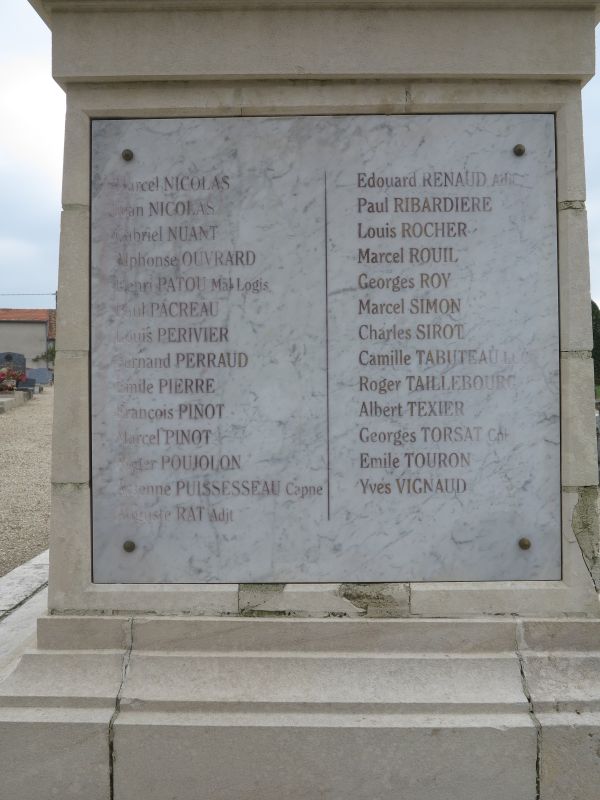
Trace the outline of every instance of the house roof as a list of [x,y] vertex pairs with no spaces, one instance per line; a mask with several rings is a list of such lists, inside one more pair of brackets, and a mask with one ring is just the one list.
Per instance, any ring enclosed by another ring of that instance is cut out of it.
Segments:
[[5,309],[0,309],[0,321],[33,322],[43,322],[51,324],[52,317],[54,317],[54,322],[56,312],[51,309]]

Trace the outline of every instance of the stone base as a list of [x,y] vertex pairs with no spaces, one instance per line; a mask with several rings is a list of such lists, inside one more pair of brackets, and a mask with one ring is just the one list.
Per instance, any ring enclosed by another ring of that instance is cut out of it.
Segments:
[[26,392],[16,392],[4,392],[0,393],[0,415],[21,406],[33,396]]
[[24,655],[15,671],[0,686],[0,797],[23,800],[55,797],[94,800],[250,800],[375,799],[448,800],[590,800],[600,783],[600,620],[344,620],[55,616],[38,620],[38,648]]

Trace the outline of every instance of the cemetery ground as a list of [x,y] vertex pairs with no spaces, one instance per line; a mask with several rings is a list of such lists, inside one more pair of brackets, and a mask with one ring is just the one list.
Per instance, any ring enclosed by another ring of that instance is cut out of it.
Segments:
[[29,560],[48,547],[48,534],[50,511],[50,471],[53,403],[53,388],[49,387],[22,406],[0,415],[0,440],[3,444],[0,486],[0,576]]

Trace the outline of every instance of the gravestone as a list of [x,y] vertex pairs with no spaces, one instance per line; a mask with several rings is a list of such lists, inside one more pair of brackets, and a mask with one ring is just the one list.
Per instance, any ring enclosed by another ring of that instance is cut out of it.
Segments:
[[26,375],[30,378],[36,381],[38,385],[47,385],[52,383],[53,379],[53,375],[52,371],[47,368],[43,367],[37,368],[27,368]]
[[26,359],[23,354],[10,352],[0,353],[0,369],[6,367],[14,370],[18,372],[25,372],[26,366]]
[[18,390],[34,390],[36,386],[36,380],[31,378],[26,378],[19,382]]
[[70,298],[58,322],[49,613],[38,620],[37,644],[0,685],[0,751],[6,796],[130,800],[266,798],[461,800],[584,800],[595,795],[600,777],[597,753],[600,649],[597,487],[580,90],[593,73],[595,3],[544,0],[534,4],[366,2],[305,3],[113,0],[34,1],[53,31],[53,75],[67,93],[59,297]]

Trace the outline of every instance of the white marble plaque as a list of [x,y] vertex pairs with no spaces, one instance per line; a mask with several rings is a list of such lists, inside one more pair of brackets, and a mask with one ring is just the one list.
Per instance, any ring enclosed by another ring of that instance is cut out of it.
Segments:
[[[92,123],[92,423],[93,577],[100,583],[324,582],[547,580],[561,577],[559,462],[560,453],[554,120],[551,114],[100,120]],[[518,547],[523,536],[532,542],[529,550]]]

